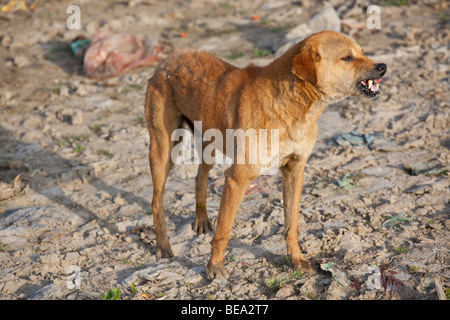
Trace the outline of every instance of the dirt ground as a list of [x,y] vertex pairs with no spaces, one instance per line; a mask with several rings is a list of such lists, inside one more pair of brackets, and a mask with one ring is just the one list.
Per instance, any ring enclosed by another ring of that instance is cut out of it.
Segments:
[[[319,120],[319,138],[307,165],[300,212],[299,241],[302,251],[314,263],[317,273],[310,275],[293,272],[286,257],[280,175],[262,176],[250,186],[237,213],[226,255],[227,279],[206,280],[205,270],[213,234],[197,235],[193,230],[195,206],[194,183],[197,166],[184,164],[175,167],[166,186],[165,200],[170,241],[176,258],[158,260],[155,255],[155,241],[151,208],[152,185],[148,162],[148,135],[143,118],[146,83],[154,71],[154,66],[140,68],[108,80],[91,80],[84,74],[82,63],[73,56],[69,45],[79,34],[91,39],[96,31],[127,32],[158,40],[166,53],[187,46],[207,50],[235,65],[268,64],[292,36],[292,31],[301,24],[306,24],[324,8],[320,1],[218,1],[195,0],[185,1],[72,1],[81,8],[81,30],[69,30],[66,26],[68,1],[36,1],[34,9],[0,13],[0,268],[0,299],[100,299],[117,298],[120,290],[120,299],[359,299],[438,299],[439,295],[450,296],[449,237],[450,115],[449,74],[450,12],[447,0],[329,1],[337,17],[337,26],[361,45],[367,55],[388,65],[388,71],[381,83],[382,95],[376,99],[349,98],[329,106]],[[225,165],[216,165],[209,175],[208,212],[213,224],[217,218]],[[365,27],[367,6],[372,4],[381,7],[381,29],[375,32]],[[348,26],[353,20],[363,25],[360,29]]]

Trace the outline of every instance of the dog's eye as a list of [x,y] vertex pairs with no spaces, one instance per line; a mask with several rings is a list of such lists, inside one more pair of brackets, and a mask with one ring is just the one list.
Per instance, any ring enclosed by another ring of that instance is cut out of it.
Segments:
[[353,59],[354,58],[350,55],[343,57],[341,60],[348,62],[352,61]]

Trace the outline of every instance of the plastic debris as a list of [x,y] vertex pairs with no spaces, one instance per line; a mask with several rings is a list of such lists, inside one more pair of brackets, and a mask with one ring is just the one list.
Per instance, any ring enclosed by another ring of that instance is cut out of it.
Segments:
[[337,144],[343,146],[368,146],[374,142],[374,140],[379,139],[383,139],[387,140],[387,139],[378,134],[363,134],[353,131],[352,132],[345,134],[339,136],[334,139]]
[[336,268],[332,262],[328,263],[324,263],[320,265],[321,269],[325,271],[328,271],[332,273],[332,278],[336,280],[339,284],[345,287],[352,285],[353,282],[347,277],[346,273],[337,268]]
[[353,131],[352,132],[335,137],[334,139],[337,144],[343,146],[363,146],[369,148],[370,150],[385,151],[393,151],[399,148],[389,139],[377,133],[371,134],[363,134]]
[[91,40],[89,39],[78,38],[71,42],[70,47],[72,52],[77,59],[81,60],[85,59],[84,58],[85,53],[91,42]]
[[336,138],[335,137],[335,141],[338,145],[345,146],[362,146],[366,143],[365,142],[363,138],[360,134],[353,132],[351,132],[346,134],[341,135]]
[[144,40],[141,36],[126,33],[116,34],[111,34],[100,31],[96,33],[89,46],[84,57],[84,70],[88,77],[95,79],[103,79],[113,77],[125,72],[131,69],[152,64],[159,59],[159,55],[161,51],[159,44],[153,39]]

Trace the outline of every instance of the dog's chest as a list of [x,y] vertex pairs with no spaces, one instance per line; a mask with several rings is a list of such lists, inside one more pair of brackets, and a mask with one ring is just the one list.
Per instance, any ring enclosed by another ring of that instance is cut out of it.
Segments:
[[310,155],[314,146],[316,140],[317,134],[317,123],[300,123],[296,124],[288,134],[284,140],[280,141],[280,159],[281,161],[285,158],[293,154],[299,155],[302,158],[306,160]]
[[303,121],[294,122],[290,129],[290,130],[286,132],[286,137],[284,141],[280,141],[280,160],[292,154],[300,155],[306,161],[310,155],[314,147],[317,136],[317,121],[327,104],[325,103],[315,103],[306,115]]
[[271,153],[272,157],[271,164],[263,166],[263,171],[266,170],[270,172],[284,165],[292,155],[298,155],[302,161],[306,162],[311,154],[315,144],[318,130],[317,121],[328,103],[325,102],[320,102],[313,105],[303,119],[297,121],[293,121],[289,126],[284,126],[279,130],[278,151]]
[[275,174],[279,168],[285,165],[285,164],[292,155],[298,155],[302,161],[306,162],[313,150],[317,134],[317,125],[313,123],[311,124],[302,124],[297,126],[288,134],[280,136],[277,152],[272,150],[270,163],[263,164],[261,167],[263,174]]

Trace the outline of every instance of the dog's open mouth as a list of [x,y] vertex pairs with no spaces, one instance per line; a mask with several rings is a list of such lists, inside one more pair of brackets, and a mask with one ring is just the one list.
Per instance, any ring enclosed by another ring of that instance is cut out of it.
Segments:
[[379,84],[381,80],[381,78],[377,78],[379,79],[373,79],[363,80],[359,82],[356,84],[357,88],[367,96],[370,97],[374,97],[380,94],[381,90],[380,92]]

